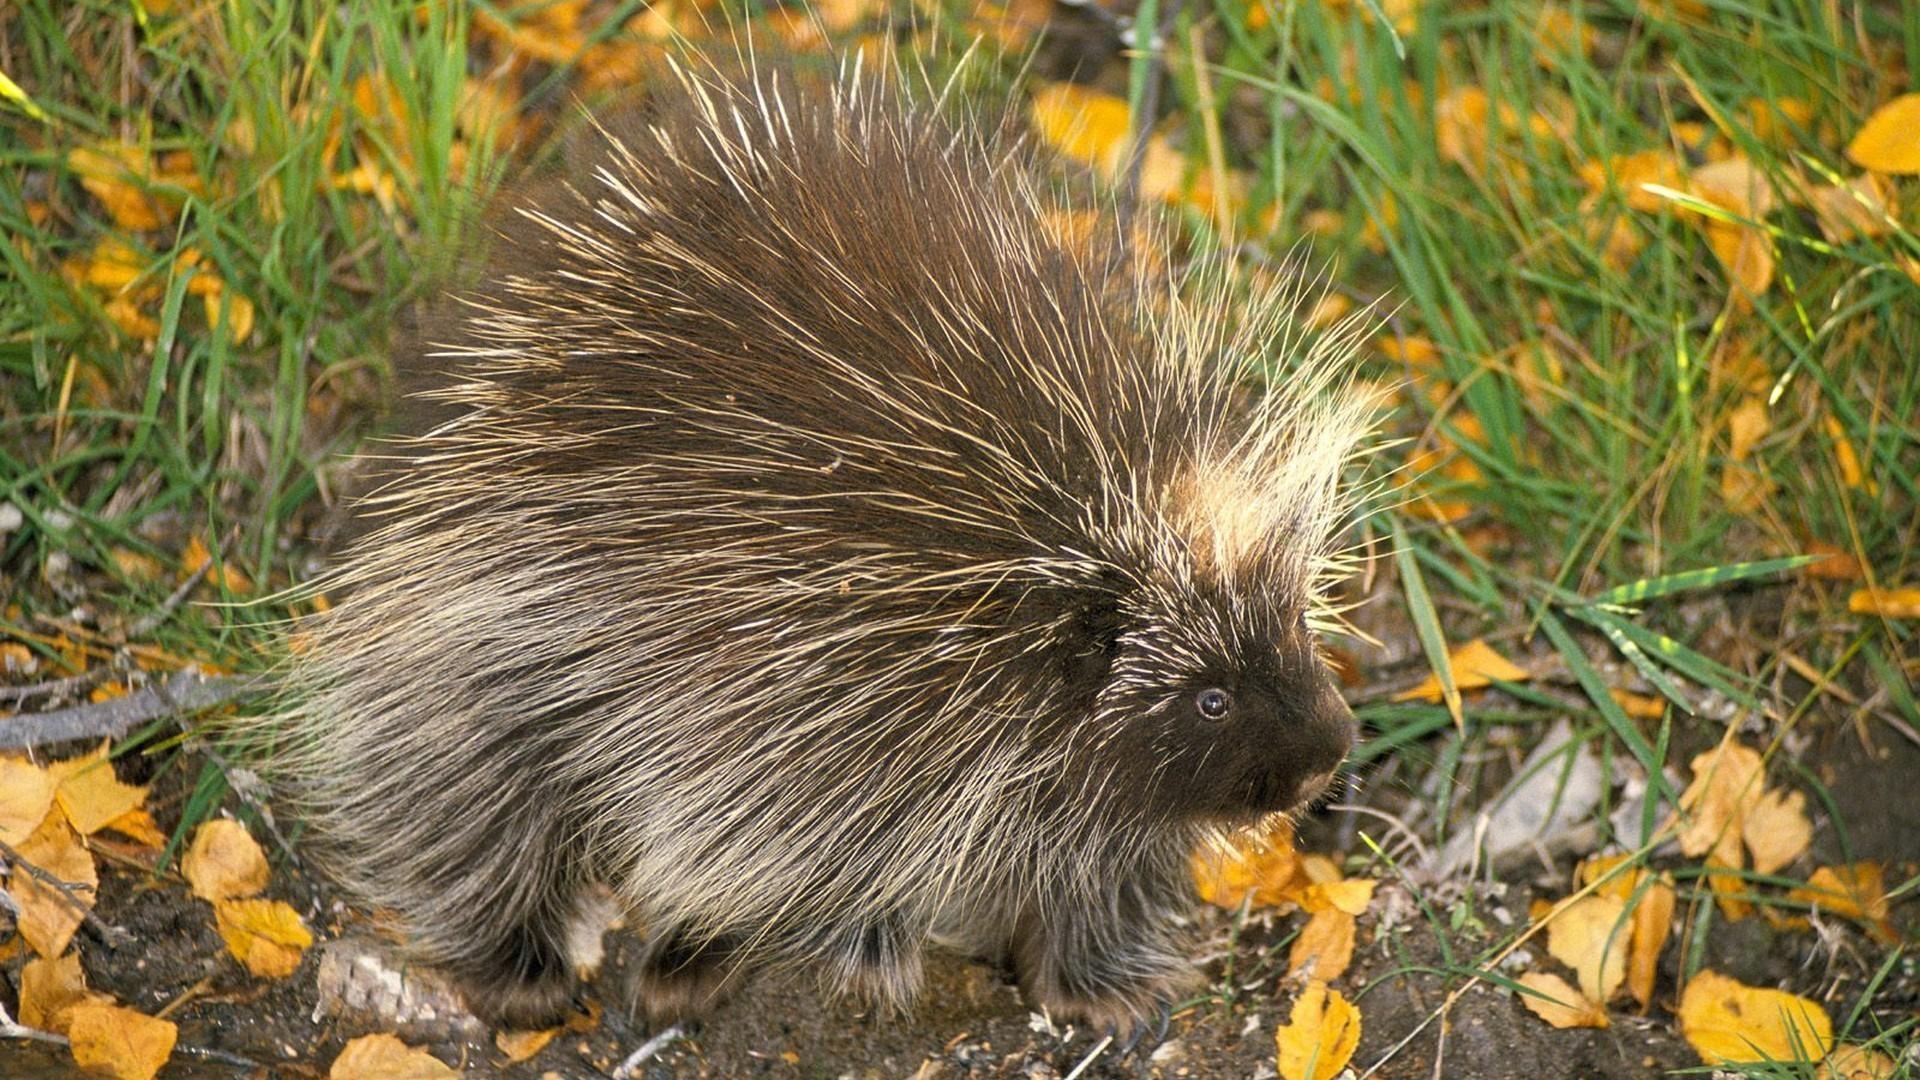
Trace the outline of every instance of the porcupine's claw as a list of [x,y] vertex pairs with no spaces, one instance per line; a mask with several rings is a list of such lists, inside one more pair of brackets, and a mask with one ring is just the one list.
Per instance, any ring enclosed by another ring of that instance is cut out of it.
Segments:
[[1149,1054],[1164,1042],[1170,1026],[1172,1008],[1170,1003],[1161,1002],[1150,1020],[1136,1021],[1123,1036],[1110,1025],[1104,1034],[1114,1039],[1113,1049],[1116,1057],[1123,1059],[1133,1056],[1137,1051]]

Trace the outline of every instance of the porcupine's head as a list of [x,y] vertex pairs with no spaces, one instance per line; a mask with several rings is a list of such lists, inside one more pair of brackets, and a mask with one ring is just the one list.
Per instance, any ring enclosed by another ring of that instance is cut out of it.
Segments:
[[[1320,649],[1320,634],[1342,624],[1327,590],[1350,569],[1347,530],[1361,496],[1350,475],[1371,426],[1375,403],[1349,385],[1351,326],[1305,343],[1287,327],[1299,298],[1279,290],[1246,306],[1227,303],[1220,288],[1204,287],[1198,299],[1176,302],[1142,314],[1152,347],[1169,355],[1161,369],[1178,371],[1172,414],[1180,431],[1143,471],[1151,478],[1108,502],[1104,537],[1114,587],[1087,593],[1073,635],[1070,683],[1094,685],[1092,729],[1101,734],[1108,781],[1151,820],[1232,826],[1299,807],[1326,792],[1355,738],[1354,721]],[[1170,442],[1185,452],[1165,455]]]

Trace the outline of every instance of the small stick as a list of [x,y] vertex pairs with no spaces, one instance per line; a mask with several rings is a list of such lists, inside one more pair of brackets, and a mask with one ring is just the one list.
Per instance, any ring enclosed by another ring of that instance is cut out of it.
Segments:
[[78,896],[81,887],[60,878],[24,858],[11,846],[0,841],[0,855],[10,862],[15,870],[23,872],[59,894],[62,903],[81,916],[83,922],[93,928],[109,948],[116,948],[134,941],[135,937],[128,931],[104,922],[93,913],[91,903]]
[[110,669],[103,667],[96,667],[75,675],[28,685],[0,687],[0,702],[14,702],[42,698],[54,698],[71,692],[88,690],[108,674]]
[[13,716],[0,722],[0,749],[28,749],[51,743],[121,736],[136,726],[169,715],[212,707],[270,686],[270,681],[263,677],[209,677],[196,672],[182,672],[123,697],[58,710]]
[[685,1031],[681,1025],[675,1024],[662,1031],[643,1044],[624,1060],[613,1072],[614,1080],[631,1080],[640,1066],[644,1064],[673,1042],[685,1037]]
[[1114,1043],[1114,1036],[1107,1034],[1062,1080],[1076,1080]]

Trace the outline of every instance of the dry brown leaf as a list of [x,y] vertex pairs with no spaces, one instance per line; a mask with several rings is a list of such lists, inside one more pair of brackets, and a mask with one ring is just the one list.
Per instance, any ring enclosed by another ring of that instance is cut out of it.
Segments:
[[1805,797],[1801,792],[1767,788],[1750,809],[1742,824],[1743,840],[1751,857],[1753,871],[1765,875],[1772,874],[1795,860],[1811,846],[1813,826],[1805,811]]
[[120,816],[144,806],[148,789],[122,783],[115,776],[108,754],[108,746],[104,741],[93,753],[49,765],[48,771],[57,784],[56,799],[71,824],[83,835],[90,835]]
[[1338,992],[1329,990],[1324,982],[1315,980],[1294,1000],[1287,1023],[1276,1030],[1277,1070],[1285,1080],[1331,1080],[1345,1069],[1358,1045],[1361,1032],[1360,1012]]
[[1710,970],[1702,970],[1687,984],[1678,1011],[1682,1034],[1708,1065],[1764,1061],[1819,1061],[1832,1047],[1831,1023],[1822,1006],[1805,998],[1774,989],[1750,987]]
[[[1482,639],[1475,639],[1451,650],[1449,656],[1456,687],[1462,691],[1490,686],[1495,679],[1508,682],[1522,682],[1530,678],[1530,673],[1503,657]],[[1438,676],[1430,675],[1422,684],[1395,696],[1396,701],[1419,700],[1438,702],[1442,696]]]
[[284,978],[297,968],[304,950],[312,944],[312,936],[292,907],[281,901],[255,898],[251,899],[224,899],[215,903],[216,927],[231,953],[256,977]]
[[1607,1028],[1611,1024],[1604,1006],[1587,998],[1557,974],[1529,972],[1519,976],[1515,981],[1539,993],[1520,995],[1521,1004],[1556,1029],[1577,1028]]
[[1920,618],[1920,588],[1907,588],[1887,589],[1859,589],[1850,594],[1848,604],[1849,611],[1858,614],[1871,614],[1886,618]]
[[1619,989],[1625,979],[1631,924],[1625,919],[1626,903],[1621,898],[1596,894],[1583,897],[1564,908],[1547,923],[1548,952],[1556,959],[1574,971],[1582,995],[1603,1004]]
[[211,819],[198,826],[188,851],[182,858],[181,868],[195,895],[209,901],[256,896],[266,887],[271,873],[264,852],[243,825],[230,819]]
[[409,1047],[392,1034],[374,1034],[355,1038],[346,1045],[330,1067],[328,1075],[331,1080],[457,1080],[459,1073],[425,1051]]
[[63,893],[20,866],[14,867],[7,888],[19,910],[18,931],[40,956],[56,957],[62,954],[95,899],[99,879],[91,855],[64,815],[49,813],[34,834],[14,848],[20,859],[69,886],[68,893]]
[[0,756],[0,842],[16,848],[35,832],[52,808],[57,784],[45,769],[17,756]]
[[1867,120],[1846,147],[1846,156],[1856,164],[1877,173],[1898,174],[1920,174],[1920,93],[1909,93],[1896,98],[1879,107]]
[[175,1044],[177,1029],[173,1023],[110,1004],[86,1003],[73,1007],[68,1033],[74,1058],[83,1068],[121,1080],[150,1080],[167,1061]]

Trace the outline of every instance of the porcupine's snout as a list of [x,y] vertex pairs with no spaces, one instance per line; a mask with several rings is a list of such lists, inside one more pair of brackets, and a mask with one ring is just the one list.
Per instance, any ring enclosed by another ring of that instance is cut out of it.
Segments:
[[1302,806],[1319,800],[1333,784],[1339,768],[1353,748],[1358,726],[1331,673],[1322,671],[1310,699],[1302,708],[1299,767],[1302,777],[1288,801],[1289,806]]
[[1317,661],[1272,684],[1266,693],[1253,695],[1260,704],[1240,734],[1253,743],[1242,758],[1255,764],[1245,780],[1245,808],[1257,814],[1294,810],[1318,799],[1327,792],[1355,741],[1356,727],[1352,712],[1343,699],[1333,675]]

